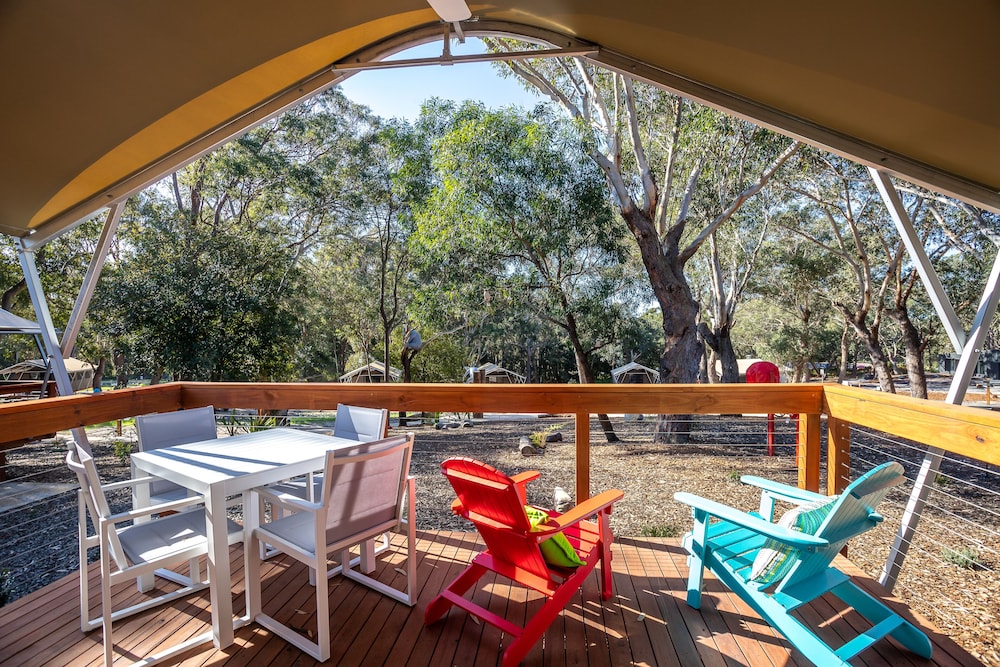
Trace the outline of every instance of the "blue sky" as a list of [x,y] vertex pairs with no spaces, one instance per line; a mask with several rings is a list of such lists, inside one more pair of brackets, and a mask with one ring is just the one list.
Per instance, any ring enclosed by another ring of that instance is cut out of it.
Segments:
[[[424,100],[434,96],[459,102],[470,99],[480,101],[492,108],[514,104],[530,108],[545,99],[540,96],[527,92],[514,79],[498,77],[490,63],[470,63],[448,66],[439,65],[359,72],[339,85],[350,100],[369,106],[373,112],[382,117],[402,117],[411,121],[415,119]],[[392,59],[403,59],[441,56],[442,42],[433,42],[394,55]],[[468,39],[465,44],[451,43],[452,54],[482,53],[484,49],[479,39]]]

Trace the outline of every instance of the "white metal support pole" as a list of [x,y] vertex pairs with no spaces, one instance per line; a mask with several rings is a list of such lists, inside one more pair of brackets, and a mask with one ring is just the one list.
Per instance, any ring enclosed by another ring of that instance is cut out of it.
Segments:
[[963,327],[947,294],[926,253],[923,243],[914,229],[908,214],[888,174],[869,167],[869,172],[886,205],[891,217],[920,276],[923,284],[956,351],[960,354],[965,347],[966,337]]
[[64,357],[72,356],[74,346],[91,301],[113,239],[118,227],[124,207],[124,203],[116,203],[111,206],[85,277],[82,284],[72,312],[66,326],[61,344],[61,352]]
[[[59,345],[54,325],[47,304],[34,256],[34,251],[26,248],[23,240],[17,239],[17,250],[22,270],[40,329],[43,345],[60,395],[69,396],[73,394],[72,386]],[[72,430],[79,444],[89,452],[90,447],[84,428],[77,428]]]
[[[908,549],[914,536],[919,518],[924,508],[931,485],[940,467],[944,451],[937,448],[929,448],[923,461],[902,518],[900,527],[878,581],[891,593],[896,583]],[[961,404],[979,358],[983,344],[996,312],[1000,293],[1000,252],[998,252],[990,274],[984,287],[983,295],[945,401],[954,404]]]

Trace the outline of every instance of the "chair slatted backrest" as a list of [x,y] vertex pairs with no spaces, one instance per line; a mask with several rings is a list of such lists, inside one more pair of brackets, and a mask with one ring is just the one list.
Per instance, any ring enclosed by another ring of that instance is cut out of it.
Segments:
[[[218,438],[217,429],[213,405],[177,411],[136,416],[136,423],[139,451],[146,451]],[[161,495],[182,488],[174,483],[160,480],[150,483],[150,494],[154,496]]]
[[328,452],[326,456],[322,495],[322,502],[326,509],[327,545],[336,544],[349,537],[363,533],[391,528],[400,522],[414,438],[411,433],[360,444],[356,447]]
[[829,514],[816,531],[816,536],[829,540],[829,545],[814,552],[801,553],[798,560],[775,591],[804,582],[826,569],[849,540],[875,527],[882,519],[875,509],[891,489],[905,482],[903,466],[896,462],[888,462],[874,468],[851,483],[834,502]]
[[[110,517],[112,513],[101,485],[99,474],[93,457],[84,449],[76,443],[71,441],[68,446],[69,450],[66,459],[67,465],[76,475],[85,499],[86,505],[95,529],[99,533],[98,520]],[[112,559],[121,570],[129,565],[116,531],[112,529],[110,533],[110,545]]]
[[382,439],[386,436],[388,420],[388,410],[338,404],[333,436],[366,442]]
[[441,464],[443,474],[447,477],[457,495],[459,507],[455,510],[475,525],[493,557],[526,570],[544,579],[551,579],[551,574],[543,558],[536,538],[531,535],[531,525],[524,508],[524,503],[517,487],[511,478],[490,465],[467,458],[451,458]]

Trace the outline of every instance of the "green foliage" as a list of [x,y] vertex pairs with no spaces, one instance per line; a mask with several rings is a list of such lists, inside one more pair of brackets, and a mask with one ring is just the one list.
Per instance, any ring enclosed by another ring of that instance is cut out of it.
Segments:
[[953,549],[946,547],[941,552],[943,560],[948,563],[964,569],[976,570],[986,569],[981,556],[978,550],[971,547],[961,547]]
[[130,455],[134,450],[134,445],[131,440],[116,439],[112,441],[112,453],[121,465],[128,465]]
[[665,538],[672,538],[679,537],[682,533],[682,529],[674,524],[668,524],[664,525],[656,525],[643,527],[640,534],[644,537]]
[[[472,283],[486,286],[490,300],[507,309],[524,310],[562,330],[575,353],[580,371],[592,376],[589,355],[612,340],[625,311],[620,288],[625,251],[622,227],[608,207],[603,179],[591,162],[585,160],[578,142],[565,125],[541,110],[529,115],[513,109],[490,111],[477,104],[467,103],[460,108],[448,107],[452,117],[435,125],[440,135],[434,144],[434,165],[439,183],[419,216],[414,240],[420,259],[453,284]],[[456,295],[466,304],[482,298],[482,292]]]

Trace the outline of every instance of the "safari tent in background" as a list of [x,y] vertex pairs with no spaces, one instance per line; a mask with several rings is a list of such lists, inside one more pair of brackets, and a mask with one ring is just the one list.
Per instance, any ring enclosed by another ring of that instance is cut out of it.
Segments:
[[367,383],[398,382],[402,375],[402,371],[393,367],[389,367],[388,380],[386,375],[385,365],[381,362],[373,361],[366,365],[353,370],[339,377],[339,382]]
[[491,362],[472,367],[467,367],[462,381],[468,383],[511,384],[520,384],[526,382],[526,377]]

